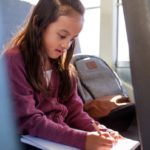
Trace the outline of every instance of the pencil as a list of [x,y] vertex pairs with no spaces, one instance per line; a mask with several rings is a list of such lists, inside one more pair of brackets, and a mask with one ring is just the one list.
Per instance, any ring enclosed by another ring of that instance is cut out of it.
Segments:
[[101,134],[101,133],[97,125],[93,119],[92,121],[91,121],[93,126],[98,133],[100,136]]

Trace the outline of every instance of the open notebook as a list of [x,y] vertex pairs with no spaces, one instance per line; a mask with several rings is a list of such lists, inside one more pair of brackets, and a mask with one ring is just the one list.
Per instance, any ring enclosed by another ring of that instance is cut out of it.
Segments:
[[[21,142],[32,145],[33,146],[34,146],[43,150],[79,150],[79,149],[65,145],[57,143],[50,141],[49,141],[39,138],[28,135],[23,135],[21,138]],[[139,141],[137,141],[125,138],[126,139],[120,140],[119,141],[112,149],[113,150],[134,150],[140,145]]]

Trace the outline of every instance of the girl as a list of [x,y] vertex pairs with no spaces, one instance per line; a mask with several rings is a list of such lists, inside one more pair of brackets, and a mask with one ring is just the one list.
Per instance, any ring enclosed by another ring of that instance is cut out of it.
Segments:
[[98,125],[102,135],[100,135],[96,132],[91,123],[91,118],[83,110],[82,102],[77,93],[76,75],[73,67],[69,63],[73,55],[75,40],[82,28],[83,24],[83,18],[84,10],[83,6],[79,0],[39,0],[38,4],[35,7],[29,20],[24,27],[11,42],[11,48],[5,51],[5,55],[7,62],[11,85],[11,90],[13,99],[15,106],[19,129],[20,134],[28,134],[64,144],[87,150],[93,150],[110,149],[114,143],[119,137],[118,133],[114,131],[110,134],[107,130],[107,128],[104,129],[102,125]]

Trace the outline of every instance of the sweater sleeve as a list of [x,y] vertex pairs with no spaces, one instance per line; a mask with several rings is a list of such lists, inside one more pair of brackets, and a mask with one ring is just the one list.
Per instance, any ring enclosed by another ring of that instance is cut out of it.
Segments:
[[85,112],[84,112],[83,108],[83,104],[82,100],[79,96],[77,90],[77,81],[76,83],[74,79],[72,91],[70,97],[69,96],[67,103],[66,101],[66,105],[68,109],[68,115],[66,120],[67,124],[69,124],[71,127],[79,129],[86,131],[95,131],[95,130],[92,125],[91,121],[94,120]]
[[71,146],[76,147],[83,150],[85,148],[86,132],[84,131],[74,129],[66,125],[66,126],[56,123],[46,117],[46,116],[42,111],[37,109],[35,106],[35,102],[33,94],[33,89],[27,80],[23,61],[21,55],[17,56],[6,55],[6,59],[8,70],[10,80],[12,97],[13,102],[15,107],[16,113],[17,118],[19,123],[18,126],[19,127],[21,131],[26,130],[30,135],[40,137],[44,139],[45,139],[57,142],[63,144]]

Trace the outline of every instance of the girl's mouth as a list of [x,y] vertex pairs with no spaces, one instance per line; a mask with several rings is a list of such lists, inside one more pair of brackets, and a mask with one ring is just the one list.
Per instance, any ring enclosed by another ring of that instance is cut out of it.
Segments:
[[63,51],[62,50],[56,49],[55,51],[61,54],[63,54]]

